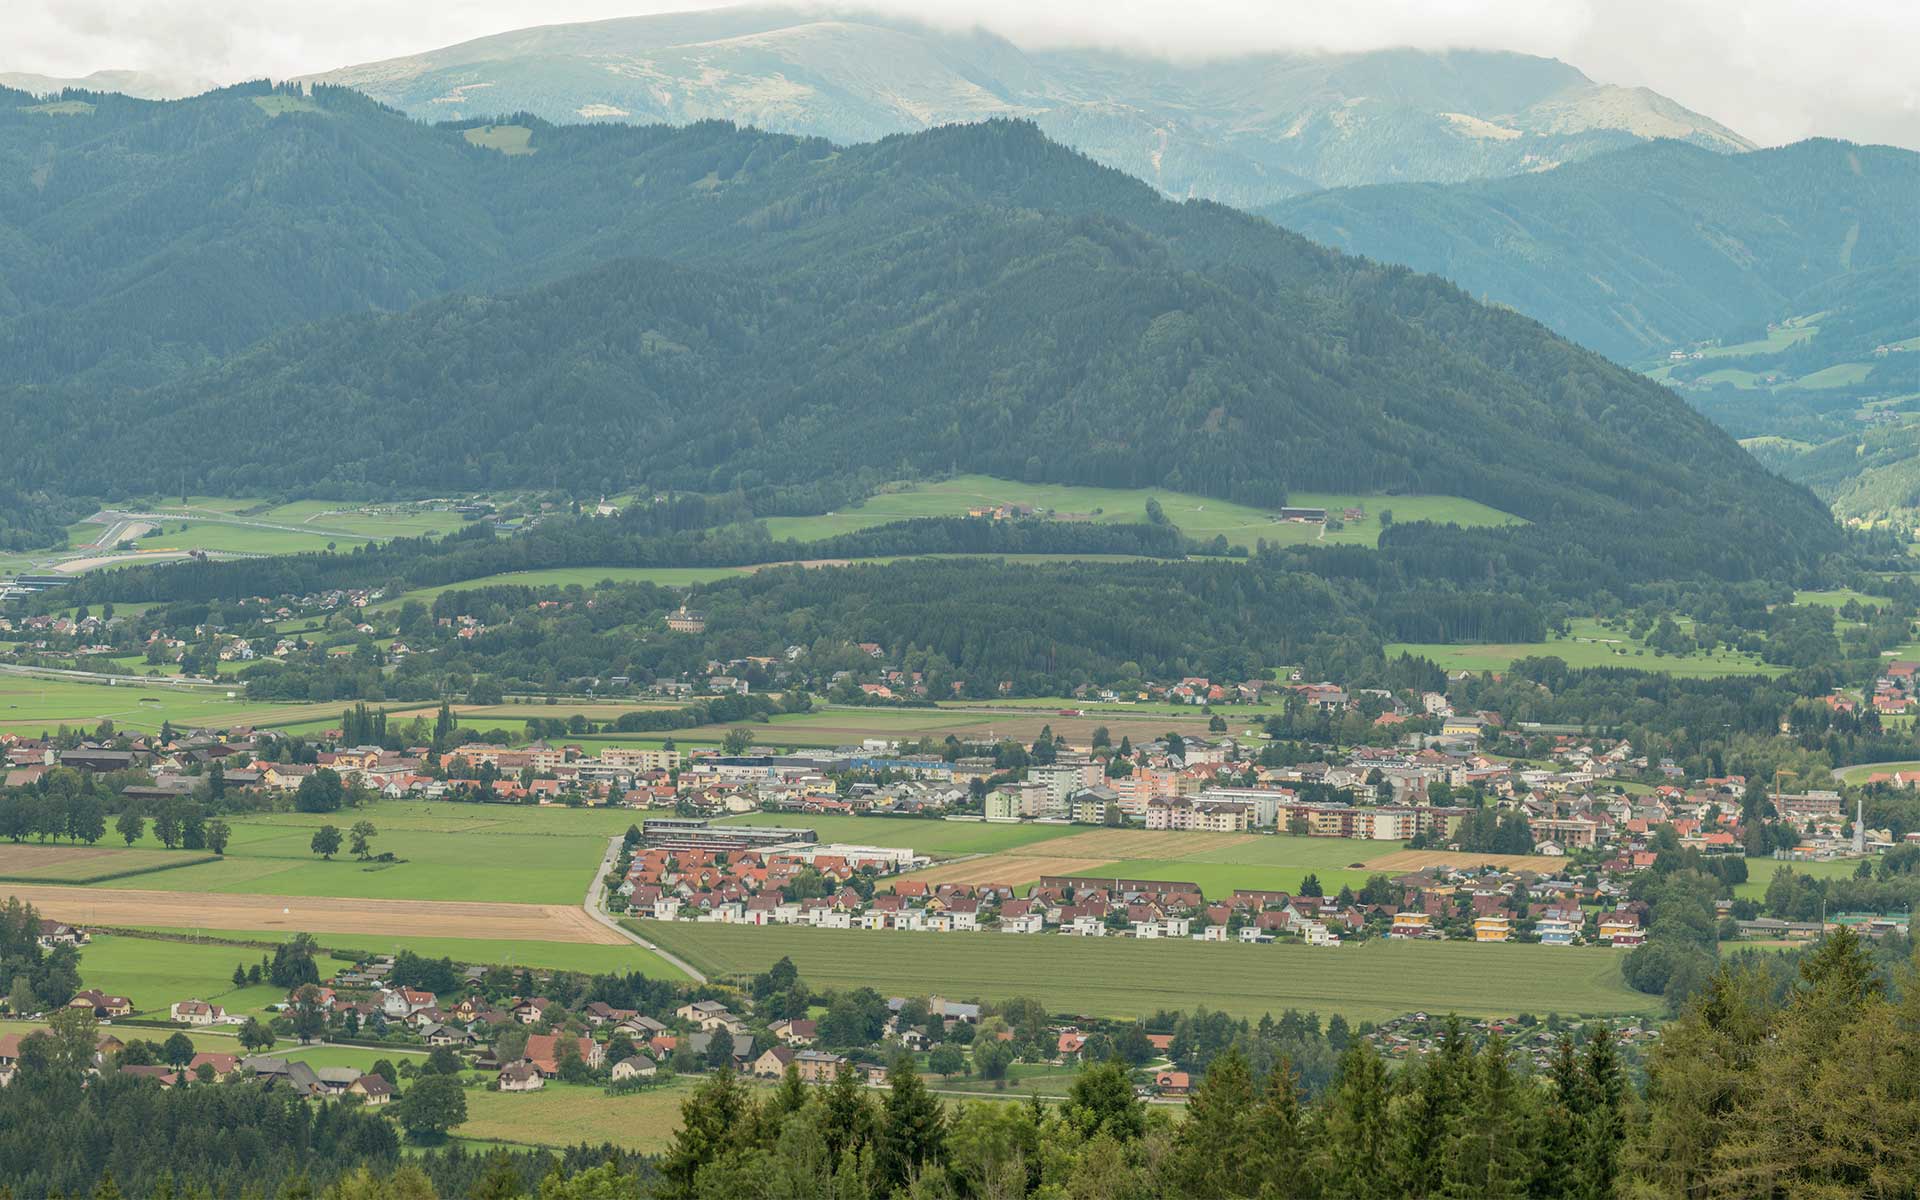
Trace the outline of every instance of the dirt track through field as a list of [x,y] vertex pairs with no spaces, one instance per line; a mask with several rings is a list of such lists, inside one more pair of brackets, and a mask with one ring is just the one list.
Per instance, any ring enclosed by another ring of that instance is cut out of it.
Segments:
[[1412,872],[1431,866],[1470,868],[1489,865],[1505,870],[1520,870],[1549,874],[1557,872],[1564,864],[1564,860],[1548,856],[1493,854],[1476,854],[1444,851],[1402,850],[1365,861],[1367,869],[1395,872]]
[[252,931],[290,930],[319,933],[519,940],[615,945],[627,944],[620,934],[591,920],[583,910],[574,906],[210,894],[26,885],[0,885],[0,895],[13,895],[34,905],[46,916],[75,924]]

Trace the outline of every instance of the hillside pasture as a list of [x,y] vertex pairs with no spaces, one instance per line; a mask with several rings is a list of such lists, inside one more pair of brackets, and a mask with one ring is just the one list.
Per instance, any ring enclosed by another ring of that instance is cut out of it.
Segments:
[[535,1093],[509,1093],[471,1089],[466,1093],[468,1120],[453,1131],[459,1139],[518,1146],[567,1146],[611,1142],[633,1152],[657,1154],[665,1151],[680,1122],[680,1107],[699,1082],[691,1078],[627,1094],[609,1097],[601,1088],[550,1083]]
[[1712,678],[1741,675],[1778,675],[1787,669],[1762,662],[1758,657],[1721,648],[1712,652],[1675,655],[1657,653],[1622,630],[1607,629],[1594,620],[1571,621],[1569,634],[1529,643],[1420,644],[1396,643],[1384,647],[1389,659],[1404,654],[1428,658],[1444,670],[1503,671],[1517,660],[1530,657],[1558,657],[1574,668],[1617,667],[1689,678]]
[[[1094,729],[1105,727],[1116,744],[1123,737],[1146,742],[1170,732],[1203,730],[1206,717],[1196,712],[1187,716],[1106,712],[1075,716],[1031,710],[984,709],[967,706],[899,708],[825,705],[806,713],[776,715],[766,722],[747,725],[761,746],[832,747],[858,743],[867,737],[914,741],[924,736],[940,740],[951,734],[965,741],[993,742],[1009,738],[1025,743],[1033,742],[1044,728],[1076,745],[1090,745]],[[719,743],[733,726],[714,724],[673,731],[676,741]]]
[[1037,998],[1052,1012],[1115,1018],[1143,1017],[1161,1009],[1189,1010],[1200,1004],[1250,1019],[1292,1007],[1376,1022],[1412,1010],[1469,1015],[1644,1013],[1658,1010],[1661,998],[1631,991],[1620,974],[1620,955],[1605,949],[1380,940],[1324,950],[1293,944],[1258,946],[1188,941],[993,934],[932,934],[638,921],[629,923],[643,935],[717,976],[735,977],[764,971],[783,955],[792,958],[806,982],[817,987],[871,986],[888,995],[936,994],[996,1001],[1021,996]]
[[93,727],[103,720],[111,720],[117,728],[155,732],[166,721],[183,730],[203,727],[224,729],[236,725],[279,727],[304,721],[336,721],[344,704],[287,704],[247,700],[236,684],[232,689],[215,686],[193,687],[135,678],[115,683],[0,673],[0,731],[29,735],[53,731],[61,725]]
[[1288,496],[1290,506],[1326,508],[1336,516],[1347,507],[1365,508],[1368,517],[1332,531],[1314,523],[1280,520],[1275,511],[1164,489],[1124,489],[1024,483],[978,475],[968,475],[938,482],[912,485],[870,497],[857,506],[818,516],[768,518],[765,522],[772,537],[810,541],[917,517],[962,516],[975,507],[1025,504],[1056,519],[1119,523],[1145,523],[1147,500],[1156,499],[1167,519],[1190,538],[1206,542],[1223,535],[1229,544],[1252,548],[1262,539],[1273,545],[1311,543],[1377,545],[1381,528],[1377,514],[1388,508],[1399,523],[1422,520],[1465,525],[1515,524],[1518,519],[1485,505],[1457,497],[1301,493]]
[[372,606],[370,612],[397,608],[408,600],[430,604],[442,593],[473,590],[493,586],[511,586],[564,588],[576,585],[591,589],[603,583],[651,583],[666,587],[683,588],[750,573],[750,567],[569,567],[510,572],[409,591],[398,597],[387,598]]

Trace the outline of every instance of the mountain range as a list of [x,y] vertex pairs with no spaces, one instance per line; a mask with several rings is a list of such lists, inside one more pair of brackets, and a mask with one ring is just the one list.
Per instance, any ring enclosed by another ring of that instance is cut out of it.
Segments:
[[214,81],[199,76],[140,70],[109,69],[95,71],[81,77],[59,77],[27,72],[0,71],[0,86],[42,96],[53,96],[72,90],[100,93],[118,93],[142,99],[161,100],[178,99],[202,93],[217,86]]
[[[1621,149],[1545,172],[1451,184],[1401,184],[1329,190],[1260,209],[1271,220],[1337,249],[1440,274],[1485,300],[1514,306],[1574,340],[1627,363],[1691,343],[1753,331],[1788,315],[1845,307],[1871,273],[1920,257],[1920,224],[1913,219],[1920,190],[1920,153],[1822,139],[1740,154],[1721,154],[1666,140]],[[1874,304],[1909,320],[1920,320],[1911,303],[1897,307],[1884,295]]]
[[687,122],[715,118],[849,143],[951,123],[1010,116],[1031,120],[1051,137],[1173,194],[1251,206],[1322,188],[1396,181],[1453,181],[1534,171],[1660,136],[1723,151],[1750,149],[1747,139],[1651,90],[1605,85],[1556,60],[1502,52],[1389,50],[1348,54],[1254,54],[1185,63],[1089,49],[1026,50],[983,30],[959,32],[857,10],[740,7],[522,29],[421,54],[324,72],[309,81],[347,85],[428,121],[488,118],[523,112],[551,121]]
[[1051,141],[1029,122],[992,121],[850,146],[709,122],[686,126],[421,125],[346,89],[245,86],[165,105],[112,97],[50,105],[0,92],[0,376],[0,421],[17,435],[0,484],[108,496],[183,486],[228,493],[353,495],[556,483],[609,493],[630,486],[744,493],[759,506],[817,512],[886,480],[969,470],[1040,481],[1176,488],[1271,505],[1291,488],[1464,494],[1535,523],[1433,569],[1487,572],[1487,557],[1583,545],[1625,575],[1749,574],[1830,550],[1831,522],[1810,493],[1779,481],[1665,389],[1431,276],[1335,254],[1259,218],[1208,202],[1180,202]]

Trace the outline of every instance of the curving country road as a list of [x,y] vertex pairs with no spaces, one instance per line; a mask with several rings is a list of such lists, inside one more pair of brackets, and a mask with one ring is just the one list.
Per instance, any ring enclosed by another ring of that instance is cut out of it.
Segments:
[[589,917],[632,943],[650,951],[687,974],[694,982],[704,984],[709,982],[707,976],[685,960],[634,933],[622,925],[606,911],[600,902],[604,877],[613,870],[624,841],[623,836],[617,835],[610,839],[607,853],[596,870],[584,898],[582,907]]

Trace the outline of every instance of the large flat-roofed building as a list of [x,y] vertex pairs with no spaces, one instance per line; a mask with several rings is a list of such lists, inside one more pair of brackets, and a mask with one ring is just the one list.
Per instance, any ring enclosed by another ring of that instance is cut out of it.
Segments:
[[650,817],[642,823],[642,837],[645,844],[675,850],[693,850],[727,852],[767,849],[776,846],[799,843],[810,844],[817,842],[818,834],[814,829],[737,824],[714,825],[702,818]]

